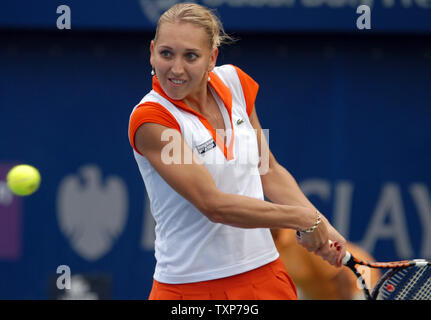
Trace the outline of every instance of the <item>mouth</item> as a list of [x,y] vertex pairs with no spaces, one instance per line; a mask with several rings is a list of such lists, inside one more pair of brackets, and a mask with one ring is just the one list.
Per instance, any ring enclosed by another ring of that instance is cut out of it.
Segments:
[[178,87],[182,85],[186,82],[186,80],[171,78],[169,78],[169,80],[173,86]]

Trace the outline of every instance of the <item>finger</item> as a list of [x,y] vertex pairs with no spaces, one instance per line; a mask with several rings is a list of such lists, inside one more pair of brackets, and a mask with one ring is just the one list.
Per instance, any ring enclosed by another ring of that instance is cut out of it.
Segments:
[[331,265],[335,266],[337,265],[337,261],[338,255],[335,248],[332,248],[328,254],[326,256],[327,260]]
[[322,254],[327,254],[331,249],[330,244],[331,246],[331,242],[330,241],[324,242],[318,250],[315,250]]
[[338,266],[337,263],[337,262],[339,258],[339,252],[334,245],[334,244],[329,243],[327,247],[323,247],[320,249],[315,251],[315,253],[322,257],[322,258],[330,264],[334,266]]
[[338,250],[337,248],[338,254],[337,263],[338,264],[336,265],[341,267],[343,265],[342,260],[345,257],[346,253],[346,248],[345,246],[341,246]]
[[[332,256],[331,258],[331,251],[335,250],[332,247],[331,249],[329,244],[327,244],[318,249],[314,251],[315,254],[320,256],[325,260],[332,264],[333,260],[334,260]],[[333,254],[332,255],[333,257]]]

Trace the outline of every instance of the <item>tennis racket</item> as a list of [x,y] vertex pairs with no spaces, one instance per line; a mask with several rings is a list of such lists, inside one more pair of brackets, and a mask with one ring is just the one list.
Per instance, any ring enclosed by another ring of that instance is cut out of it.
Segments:
[[[359,280],[367,300],[431,300],[431,261],[423,259],[408,260],[392,262],[368,262],[355,258],[351,253],[347,252],[342,261],[343,264],[352,270]],[[389,269],[376,284],[371,293],[366,284],[365,280],[357,268],[358,265],[366,266],[372,268]]]
[[[342,261],[343,265],[347,266],[357,277],[367,300],[431,300],[431,260],[419,259],[388,262],[368,262],[355,257],[347,251]],[[378,281],[371,292],[357,266],[365,266],[370,268],[389,269]],[[299,239],[303,235],[298,230],[296,234]]]

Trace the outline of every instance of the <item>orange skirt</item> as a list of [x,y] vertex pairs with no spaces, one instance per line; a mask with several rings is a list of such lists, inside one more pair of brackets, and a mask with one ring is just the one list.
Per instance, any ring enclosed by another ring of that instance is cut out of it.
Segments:
[[286,270],[282,261],[279,257],[277,260],[256,269],[236,275],[219,279],[183,284],[169,284],[163,283],[153,280],[153,284],[149,300],[297,300],[297,294],[295,285]]

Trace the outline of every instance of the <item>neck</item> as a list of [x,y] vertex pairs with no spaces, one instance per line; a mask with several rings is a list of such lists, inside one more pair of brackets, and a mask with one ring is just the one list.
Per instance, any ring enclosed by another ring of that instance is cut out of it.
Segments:
[[187,106],[201,114],[204,114],[206,109],[205,107],[207,104],[208,99],[209,95],[209,90],[208,83],[206,79],[203,79],[202,84],[200,85],[198,90],[190,94],[182,100]]

